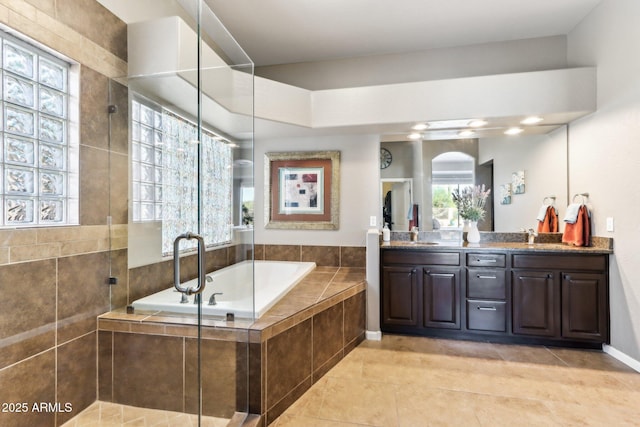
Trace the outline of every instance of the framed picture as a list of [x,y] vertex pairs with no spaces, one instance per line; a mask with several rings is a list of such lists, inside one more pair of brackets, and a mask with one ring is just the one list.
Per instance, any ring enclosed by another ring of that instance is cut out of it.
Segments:
[[525,193],[525,171],[518,171],[512,173],[512,194],[521,194]]
[[339,183],[340,151],[321,151],[319,152],[281,152],[265,154],[265,227],[269,229],[300,229],[337,230],[339,226]]
[[500,186],[500,196],[501,194],[500,204],[504,205],[511,204],[511,185],[509,182],[508,184],[504,184]]

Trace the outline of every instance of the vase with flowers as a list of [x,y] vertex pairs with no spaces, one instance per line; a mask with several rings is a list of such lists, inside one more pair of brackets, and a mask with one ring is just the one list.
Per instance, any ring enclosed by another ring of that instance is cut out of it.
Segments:
[[467,234],[467,242],[472,243],[478,243],[480,240],[480,235],[477,226],[477,222],[483,219],[485,214],[485,204],[491,190],[483,186],[467,187],[460,189],[456,189],[452,194],[453,200],[457,207],[459,215],[463,220],[469,221],[469,228]]

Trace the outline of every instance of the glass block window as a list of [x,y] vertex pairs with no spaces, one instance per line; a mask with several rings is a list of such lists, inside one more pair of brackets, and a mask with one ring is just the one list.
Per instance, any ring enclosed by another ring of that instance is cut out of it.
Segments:
[[77,138],[71,138],[69,133],[70,121],[68,112],[70,64],[0,30],[0,76],[2,83],[0,90],[1,95],[0,126],[0,201],[3,207],[0,227],[67,225],[78,223],[78,147]]
[[[162,107],[150,103],[133,100],[131,109],[132,129],[131,157],[132,161],[132,214],[134,222],[160,221],[162,225],[162,237],[163,255],[173,254],[173,241],[178,235],[188,231],[198,232],[198,190],[202,198],[201,225],[200,231],[208,247],[227,243],[231,241],[232,218],[232,164],[233,160],[232,143],[210,130],[203,129],[199,142],[196,124]],[[200,145],[202,159],[200,189],[198,185],[198,151]],[[182,240],[181,250],[195,247],[195,241],[189,242]]]

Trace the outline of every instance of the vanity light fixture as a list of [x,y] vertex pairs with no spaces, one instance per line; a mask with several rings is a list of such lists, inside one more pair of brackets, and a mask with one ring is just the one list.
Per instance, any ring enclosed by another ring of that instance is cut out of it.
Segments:
[[489,123],[485,120],[480,119],[476,119],[471,121],[468,123],[468,126],[474,128],[486,126]]
[[412,127],[413,130],[420,131],[427,129],[429,126],[428,124],[424,123],[418,123]]
[[504,134],[509,135],[517,135],[521,133],[524,129],[517,127],[513,127],[508,129],[504,132]]
[[470,129],[466,129],[458,132],[458,136],[463,137],[471,137],[475,135],[476,133],[476,132]]
[[410,139],[415,140],[422,138],[422,134],[415,132],[408,135],[409,140]]
[[533,125],[541,122],[544,119],[538,116],[530,116],[521,121],[520,123],[524,125]]

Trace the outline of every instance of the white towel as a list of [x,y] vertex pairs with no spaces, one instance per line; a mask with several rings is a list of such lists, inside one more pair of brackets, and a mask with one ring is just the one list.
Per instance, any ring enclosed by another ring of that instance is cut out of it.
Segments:
[[566,213],[564,218],[564,222],[570,223],[573,224],[577,221],[579,210],[582,205],[583,204],[577,203],[571,203],[567,208]]
[[547,210],[550,205],[546,204],[543,204],[540,209],[536,218],[537,220],[541,222],[544,221],[546,214]]

